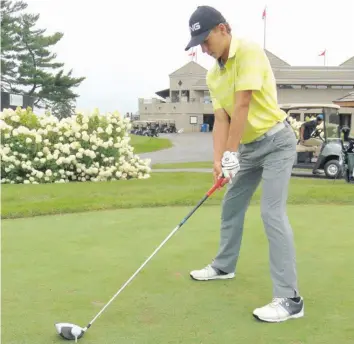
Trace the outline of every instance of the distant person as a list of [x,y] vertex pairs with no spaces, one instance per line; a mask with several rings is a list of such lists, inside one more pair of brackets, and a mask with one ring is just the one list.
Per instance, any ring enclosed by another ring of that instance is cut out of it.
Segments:
[[350,127],[346,125],[344,125],[341,129],[341,130],[343,134],[343,141],[349,141],[350,129]]
[[[232,34],[230,25],[219,11],[209,6],[199,6],[191,16],[189,22],[191,39],[185,50],[200,45],[203,52],[215,59],[215,64],[207,73],[207,84],[211,95],[215,117],[213,132],[214,164],[214,182],[222,176],[227,177],[229,181],[222,208],[219,249],[215,258],[204,268],[190,272],[191,278],[202,281],[234,278],[242,240],[245,216],[250,200],[263,179],[261,207],[261,214],[269,244],[270,272],[273,286],[271,302],[252,311],[255,318],[268,322],[278,322],[293,318],[303,317],[304,311],[304,302],[298,291],[293,232],[286,211],[288,189],[293,165],[296,155],[296,135],[286,120],[287,114],[279,108],[277,101],[277,91],[274,75],[265,51],[258,44],[237,38]],[[264,287],[258,283],[259,290]]]
[[303,123],[300,128],[299,134],[300,144],[305,145],[314,145],[313,141],[309,142],[307,142],[311,137],[311,136],[318,126],[322,124],[323,122],[323,114],[318,114],[315,120],[308,121]]

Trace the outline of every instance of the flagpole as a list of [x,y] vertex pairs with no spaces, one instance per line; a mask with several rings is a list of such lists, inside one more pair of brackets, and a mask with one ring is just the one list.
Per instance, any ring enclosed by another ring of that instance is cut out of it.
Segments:
[[324,58],[324,66],[326,66],[326,60],[327,50],[326,49],[320,54],[319,55],[319,56],[323,56]]
[[266,17],[264,20],[264,50],[266,47]]
[[267,14],[266,12],[267,8],[265,6],[263,13],[262,18],[264,21],[264,41],[263,46],[264,44],[264,49],[266,49],[266,26]]

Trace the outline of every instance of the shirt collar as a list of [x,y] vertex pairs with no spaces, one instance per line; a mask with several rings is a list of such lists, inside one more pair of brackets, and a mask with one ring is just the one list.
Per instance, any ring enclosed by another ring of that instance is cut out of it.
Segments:
[[[232,36],[229,52],[228,59],[233,58],[235,55],[238,47],[238,43],[237,39]],[[217,60],[220,69],[224,69],[225,67],[225,66],[224,62],[220,59]]]

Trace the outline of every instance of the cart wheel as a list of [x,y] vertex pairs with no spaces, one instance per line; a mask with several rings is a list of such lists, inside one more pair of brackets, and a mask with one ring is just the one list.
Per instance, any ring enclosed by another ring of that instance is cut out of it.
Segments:
[[338,160],[330,160],[325,164],[324,169],[325,175],[329,178],[333,179],[338,177],[340,173],[340,165]]

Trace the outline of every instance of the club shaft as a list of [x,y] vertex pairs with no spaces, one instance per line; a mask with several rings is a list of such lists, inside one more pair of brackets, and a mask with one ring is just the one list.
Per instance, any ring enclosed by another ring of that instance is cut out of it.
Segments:
[[84,330],[85,332],[94,322],[104,311],[110,304],[125,288],[138,274],[145,266],[163,246],[182,226],[191,216],[205,201],[210,195],[210,193],[204,196],[198,203],[188,214],[173,230],[146,260],[136,271],[122,286],[100,311],[90,322]]

